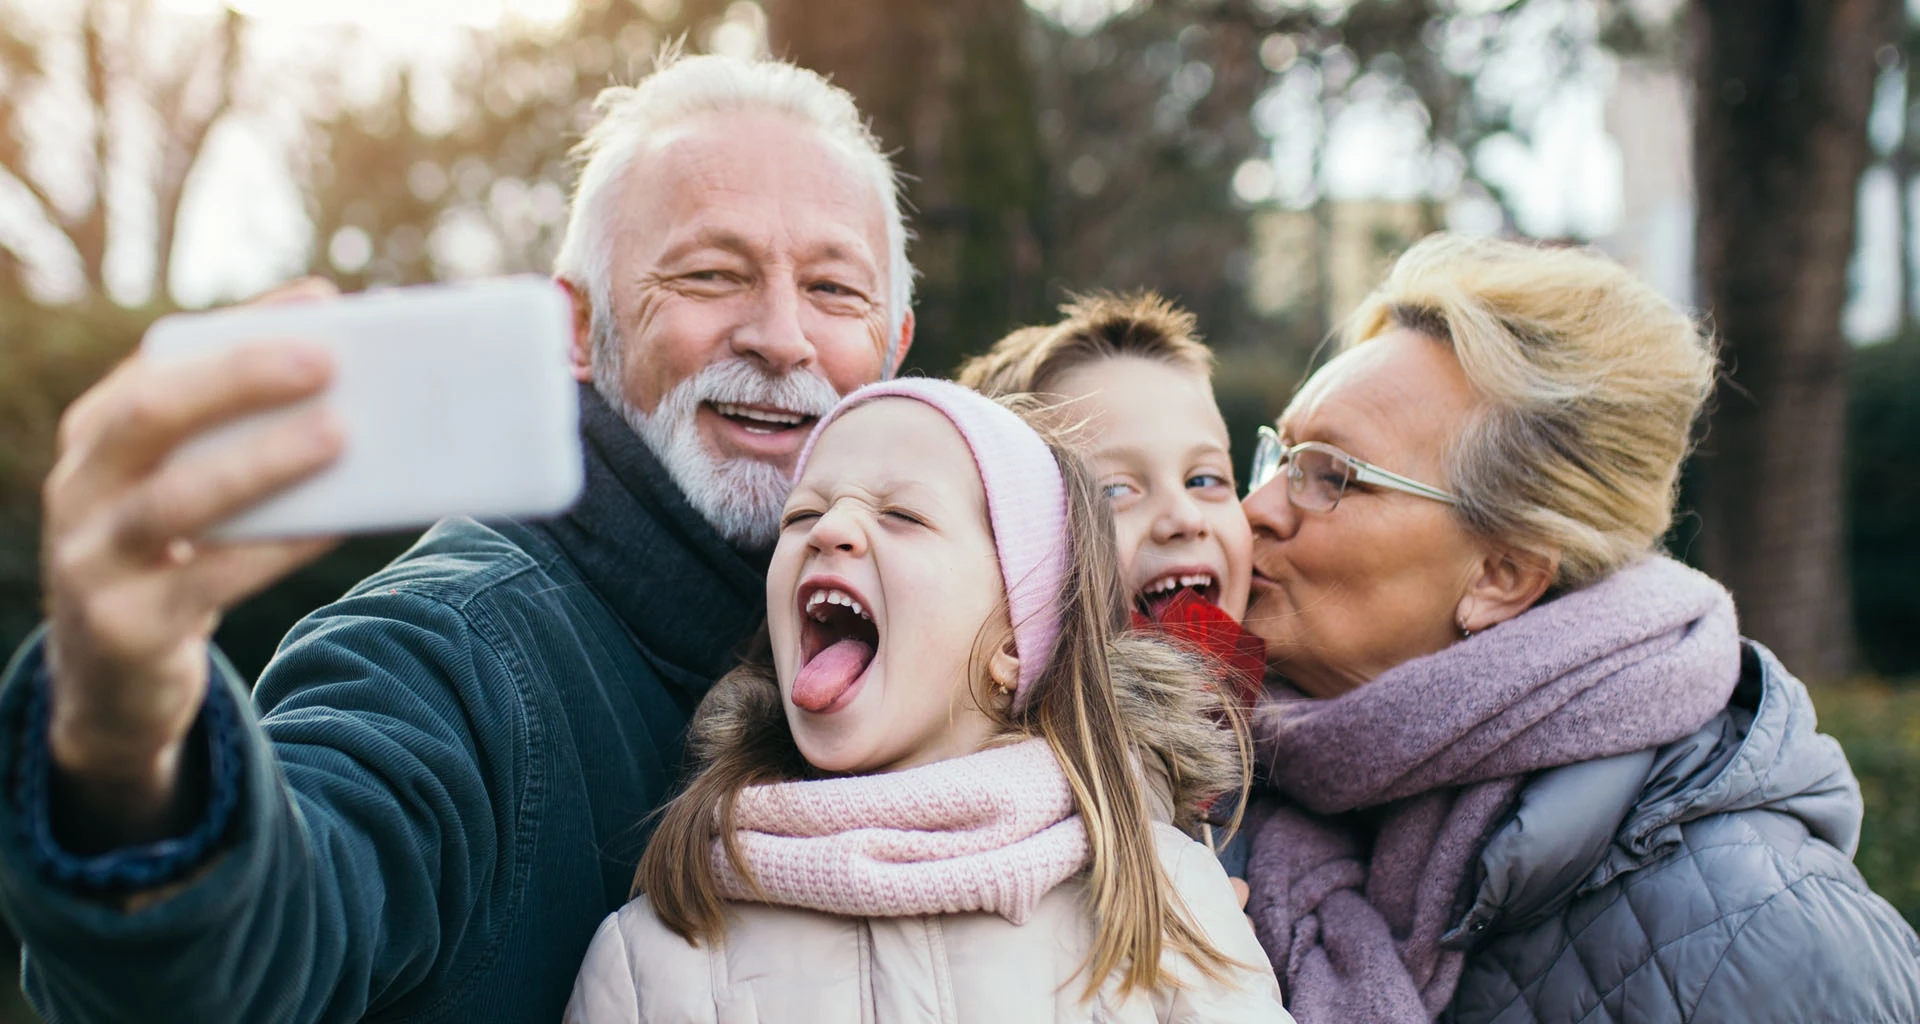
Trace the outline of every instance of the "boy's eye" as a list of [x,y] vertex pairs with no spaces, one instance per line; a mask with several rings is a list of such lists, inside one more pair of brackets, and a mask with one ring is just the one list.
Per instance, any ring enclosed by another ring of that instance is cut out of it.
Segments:
[[1233,486],[1231,479],[1225,475],[1209,472],[1202,472],[1191,475],[1185,482],[1185,486],[1190,489],[1225,488],[1231,490]]
[[819,518],[821,513],[815,510],[805,508],[792,510],[784,514],[780,522],[780,527],[783,531]]
[[894,520],[922,526],[926,525],[926,520],[921,516],[907,509],[895,507],[889,507],[882,510],[882,515]]
[[1135,489],[1132,485],[1124,481],[1112,481],[1101,486],[1101,495],[1109,501],[1118,501],[1133,493]]

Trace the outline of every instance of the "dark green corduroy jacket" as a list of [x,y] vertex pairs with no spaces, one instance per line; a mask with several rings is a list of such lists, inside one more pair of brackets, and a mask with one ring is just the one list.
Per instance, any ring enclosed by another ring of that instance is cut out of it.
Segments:
[[[588,494],[574,514],[541,526],[444,521],[398,561],[296,626],[260,679],[250,706],[230,669],[213,681],[247,708],[226,741],[241,767],[230,823],[180,891],[131,914],[82,886],[57,882],[31,839],[17,784],[0,796],[0,905],[24,942],[27,993],[49,1022],[168,1022],[457,1021],[474,1024],[558,1020],[594,928],[625,900],[642,843],[638,825],[674,785],[684,726],[693,706],[763,617],[764,568],[731,549],[694,513],[623,423],[587,393]],[[42,655],[37,639],[17,656],[0,691],[0,764],[17,777]]]

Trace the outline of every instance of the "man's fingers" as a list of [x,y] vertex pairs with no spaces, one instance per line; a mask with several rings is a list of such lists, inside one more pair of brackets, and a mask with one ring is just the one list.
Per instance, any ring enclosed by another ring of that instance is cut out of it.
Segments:
[[180,538],[193,539],[243,509],[319,471],[336,459],[345,444],[340,430],[328,410],[314,406],[272,424],[256,435],[170,463],[126,495],[115,523],[116,545],[131,558],[148,559],[163,556],[171,543]]
[[105,475],[138,475],[153,467],[191,436],[243,415],[294,403],[322,391],[332,374],[330,356],[317,346],[292,342],[262,342],[216,354],[193,357],[161,365],[136,359],[134,370],[113,381],[114,388],[85,412],[97,423],[91,437],[77,440],[78,448],[61,456],[85,460],[89,471]]
[[338,297],[340,293],[338,287],[330,280],[314,276],[308,276],[277,286],[249,300],[245,305],[274,305],[323,300]]
[[340,537],[208,545],[199,545],[192,559],[182,571],[179,582],[183,599],[223,612],[298,569],[321,557],[338,545]]

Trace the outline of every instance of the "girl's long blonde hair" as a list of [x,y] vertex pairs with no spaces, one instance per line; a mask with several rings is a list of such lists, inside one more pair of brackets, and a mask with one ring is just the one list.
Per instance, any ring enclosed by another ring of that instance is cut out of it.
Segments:
[[[1213,798],[1236,788],[1244,801],[1246,731],[1232,703],[1219,697],[1208,668],[1197,657],[1127,629],[1129,608],[1119,579],[1111,515],[1081,461],[1043,428],[1066,485],[1071,567],[1062,592],[1062,627],[1055,651],[1022,711],[1015,715],[1004,702],[981,702],[1007,740],[1039,735],[1052,747],[1067,777],[1088,835],[1087,907],[1094,927],[1084,997],[1092,998],[1104,980],[1118,973],[1121,992],[1178,984],[1162,968],[1162,953],[1182,954],[1212,980],[1239,964],[1212,947],[1174,891],[1157,854],[1145,774],[1161,774],[1178,823],[1193,821]],[[659,921],[692,943],[723,938],[726,908],[710,858],[716,839],[740,877],[753,881],[736,839],[736,799],[746,786],[821,776],[801,755],[787,726],[777,681],[767,660],[758,657],[717,682],[694,716],[687,741],[694,773],[686,788],[664,808],[635,875],[635,892],[646,894]],[[985,692],[984,659],[975,653],[975,694]],[[990,651],[1005,638],[982,635],[975,652]]]

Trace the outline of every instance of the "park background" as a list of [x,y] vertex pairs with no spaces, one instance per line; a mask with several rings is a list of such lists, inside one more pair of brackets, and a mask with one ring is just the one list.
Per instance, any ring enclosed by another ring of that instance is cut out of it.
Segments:
[[[348,290],[549,269],[572,181],[568,155],[600,87],[637,78],[670,39],[697,51],[789,56],[849,87],[908,177],[920,295],[910,369],[941,375],[1014,325],[1044,320],[1072,289],[1156,287],[1194,310],[1220,358],[1217,388],[1237,440],[1277,413],[1332,331],[1402,248],[1438,228],[1602,247],[1712,325],[1724,344],[1725,376],[1686,476],[1672,550],[1731,585],[1746,629],[1812,683],[1824,728],[1844,743],[1869,802],[1859,864],[1878,891],[1920,919],[1920,486],[1920,230],[1920,0],[327,0],[0,0],[0,650],[11,651],[38,620],[38,497],[61,408],[129,350],[156,315],[234,301],[298,274],[323,274]],[[406,547],[399,535],[362,538],[231,613],[217,638],[243,671],[257,673],[288,626]],[[0,996],[0,1022],[31,1016]]]

